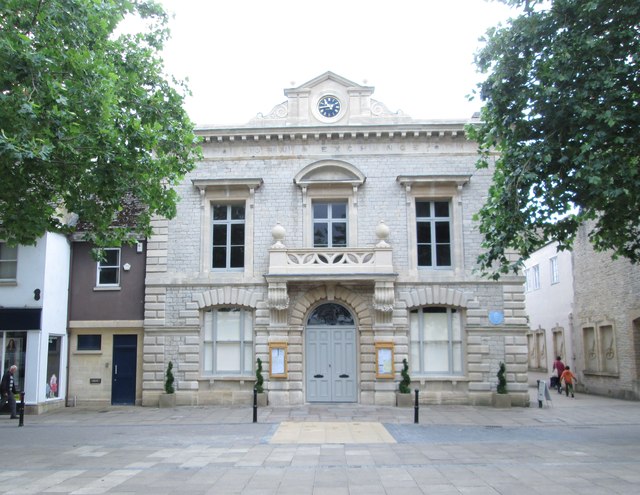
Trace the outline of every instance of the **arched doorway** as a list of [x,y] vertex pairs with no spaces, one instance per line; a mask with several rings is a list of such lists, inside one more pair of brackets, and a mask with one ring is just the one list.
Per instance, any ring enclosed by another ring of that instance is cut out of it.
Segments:
[[313,310],[307,320],[305,335],[306,387],[308,402],[357,402],[356,328],[353,317],[349,311],[341,305],[333,303],[327,303],[319,306]]

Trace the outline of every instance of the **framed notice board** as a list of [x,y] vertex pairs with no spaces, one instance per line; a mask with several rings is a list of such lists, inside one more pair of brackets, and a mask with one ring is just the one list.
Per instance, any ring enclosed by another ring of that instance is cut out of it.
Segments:
[[269,343],[270,367],[270,378],[287,378],[287,343]]
[[393,342],[381,342],[375,344],[376,354],[376,378],[394,378],[394,373],[393,364],[394,360],[393,351]]

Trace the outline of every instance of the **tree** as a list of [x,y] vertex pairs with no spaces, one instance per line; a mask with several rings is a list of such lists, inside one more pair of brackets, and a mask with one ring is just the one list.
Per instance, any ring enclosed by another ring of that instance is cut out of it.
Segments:
[[[476,216],[483,239],[484,251],[478,259],[480,267],[495,279],[521,267],[522,261],[547,242],[555,240],[561,249],[570,249],[578,228],[583,222],[593,226],[588,235],[596,251],[612,250],[614,257],[622,256],[635,263],[640,261],[640,116],[640,3],[626,0],[502,0],[522,10],[521,15],[488,31],[484,45],[476,55],[476,66],[488,77],[479,86],[479,96],[485,102],[479,124],[468,128],[470,137],[479,143],[479,167],[487,167],[495,160],[494,181],[485,204]],[[509,255],[514,251],[520,255],[519,260]]]
[[499,370],[496,375],[498,379],[497,390],[497,394],[507,394],[507,383],[505,375],[506,373],[506,367],[504,363],[500,361],[499,366]]
[[[2,181],[0,192],[0,238],[12,244],[32,244],[47,231],[66,233],[74,229],[65,222],[66,212],[75,214],[90,228],[86,237],[100,246],[116,245],[129,239],[132,232],[148,236],[151,215],[158,214],[169,218],[175,215],[177,196],[172,187],[193,166],[199,154],[192,124],[182,106],[187,89],[184,83],[164,75],[160,53],[168,34],[166,12],[151,0],[4,0],[0,5],[0,170]],[[139,33],[116,35],[115,30],[126,15],[137,18],[146,25]],[[131,197],[140,205],[133,223],[114,223],[123,207]]]
[[410,388],[411,380],[408,371],[409,368],[407,359],[406,358],[402,360],[403,366],[401,373],[402,379],[399,385],[399,392],[405,394],[410,393]]

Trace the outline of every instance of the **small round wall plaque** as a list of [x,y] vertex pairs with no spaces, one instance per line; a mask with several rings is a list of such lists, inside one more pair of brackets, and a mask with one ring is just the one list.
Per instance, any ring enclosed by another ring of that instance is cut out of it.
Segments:
[[503,323],[504,319],[504,315],[502,311],[490,311],[489,314],[489,320],[491,324],[495,325],[499,325]]

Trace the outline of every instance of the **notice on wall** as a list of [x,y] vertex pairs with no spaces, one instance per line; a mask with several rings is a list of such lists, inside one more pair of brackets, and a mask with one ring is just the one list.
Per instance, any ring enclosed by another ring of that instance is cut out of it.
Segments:
[[287,352],[286,344],[270,344],[270,377],[286,377],[287,373],[287,360],[286,356]]

